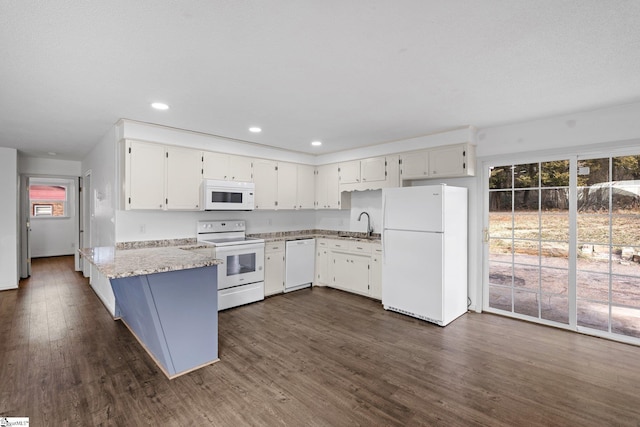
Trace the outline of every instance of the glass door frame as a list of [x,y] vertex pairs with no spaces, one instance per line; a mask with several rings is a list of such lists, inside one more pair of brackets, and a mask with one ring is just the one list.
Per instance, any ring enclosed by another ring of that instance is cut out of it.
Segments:
[[[509,156],[498,156],[483,161],[480,170],[482,174],[478,182],[482,197],[482,310],[488,312],[586,334],[636,345],[640,345],[640,338],[599,330],[577,325],[577,197],[577,169],[579,160],[608,157],[631,156],[640,155],[640,144],[636,144],[622,147],[602,147],[595,149],[581,151],[578,146],[574,151],[569,152],[537,153],[522,153]],[[568,274],[569,322],[566,324],[489,307],[489,207],[489,179],[492,167],[543,162],[558,161],[569,160],[570,169],[569,192],[569,270]]]

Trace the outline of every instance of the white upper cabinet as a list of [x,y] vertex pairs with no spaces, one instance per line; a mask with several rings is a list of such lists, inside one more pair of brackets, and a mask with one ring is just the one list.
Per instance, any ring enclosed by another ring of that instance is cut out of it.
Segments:
[[308,165],[280,162],[278,164],[278,170],[277,209],[313,209],[315,198],[315,183],[314,166]]
[[404,153],[400,155],[400,173],[401,179],[423,179],[428,178],[429,170],[429,152],[426,150],[408,153]]
[[124,189],[123,193],[124,197],[123,203],[124,209],[148,209],[161,210],[165,208],[165,146],[158,144],[126,140],[124,144]]
[[297,203],[297,169],[296,164],[283,162],[278,162],[277,167],[277,209],[296,209]]
[[343,202],[340,190],[340,179],[339,164],[328,164],[326,165],[318,166],[316,169],[315,186],[315,195],[316,199],[315,204],[315,209],[334,209],[349,208],[350,206],[348,202]]
[[178,147],[166,147],[166,209],[173,210],[200,210],[200,186],[202,179],[202,152],[198,150]]
[[475,147],[469,144],[458,144],[460,145],[444,146],[430,150],[429,155],[429,165],[430,177],[444,177],[467,176],[473,176],[475,173]]
[[394,187],[399,185],[399,159],[398,155],[391,155],[341,163],[339,165],[340,175],[340,191],[354,191],[373,190],[390,187]]
[[253,159],[248,157],[227,154],[214,152],[204,152],[203,157],[203,178],[210,179],[251,182],[253,180]]
[[255,209],[276,209],[277,205],[278,173],[277,166],[278,166],[277,162],[264,159],[254,159],[253,164],[253,169],[255,188],[255,193],[254,197],[255,205]]
[[297,209],[313,209],[315,200],[315,170],[314,166],[309,165],[297,164]]
[[345,162],[339,164],[339,176],[341,184],[346,184],[361,183],[361,173],[360,160],[354,160],[356,161]]
[[200,185],[202,177],[202,151],[192,149],[138,141],[126,140],[124,144],[124,198],[123,203],[124,209],[167,210],[201,210],[200,203]]
[[386,172],[386,168],[387,162],[385,157],[378,157],[374,158],[365,159],[360,161],[361,175],[361,182],[368,182],[385,181],[387,173]]

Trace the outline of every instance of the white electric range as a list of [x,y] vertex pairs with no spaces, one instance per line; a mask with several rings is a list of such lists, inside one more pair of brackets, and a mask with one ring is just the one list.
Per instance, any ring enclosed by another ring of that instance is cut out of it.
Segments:
[[257,301],[264,300],[264,253],[265,243],[263,239],[245,237],[246,224],[244,220],[200,220],[197,225],[197,242],[213,245],[215,258],[222,259],[224,263],[217,267],[218,294],[218,311]]

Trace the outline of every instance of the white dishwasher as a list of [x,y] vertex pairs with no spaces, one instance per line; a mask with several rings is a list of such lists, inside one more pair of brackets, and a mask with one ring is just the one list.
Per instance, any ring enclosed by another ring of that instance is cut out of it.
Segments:
[[301,239],[288,241],[287,240],[285,248],[285,292],[288,292],[311,286],[314,279],[315,253],[315,239]]

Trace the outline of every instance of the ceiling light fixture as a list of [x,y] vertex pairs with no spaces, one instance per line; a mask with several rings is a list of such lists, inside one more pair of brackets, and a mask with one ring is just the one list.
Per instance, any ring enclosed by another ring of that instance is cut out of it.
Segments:
[[311,142],[311,145],[314,146],[321,146],[322,144],[322,142],[320,141],[315,141]]
[[250,132],[255,133],[259,133],[263,130],[259,127],[257,127],[253,126],[255,127],[250,127],[249,130]]
[[58,154],[55,152],[48,152],[48,155],[52,156],[56,156]]
[[169,106],[167,104],[159,102],[155,102],[151,104],[152,108],[159,110],[168,110],[169,108]]

